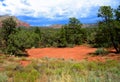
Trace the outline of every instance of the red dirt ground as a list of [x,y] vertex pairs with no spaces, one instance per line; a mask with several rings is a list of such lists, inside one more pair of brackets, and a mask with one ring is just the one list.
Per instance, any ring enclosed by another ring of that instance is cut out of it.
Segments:
[[96,49],[97,48],[92,48],[88,46],[84,46],[85,45],[81,46],[77,46],[73,48],[42,48],[28,49],[27,52],[29,56],[27,57],[32,58],[46,58],[44,57],[53,58],[63,58],[67,60],[69,59],[78,60],[78,61],[81,60],[85,59],[91,61],[105,61],[107,59],[111,59],[120,60],[120,55],[117,55],[113,53],[108,54],[110,55],[104,56],[90,56],[90,53],[94,53]]
[[89,53],[93,53],[96,49],[97,48],[92,48],[85,46],[77,46],[79,47],[69,48],[42,48],[28,49],[27,52],[30,58],[42,58],[46,57],[51,58],[61,58],[68,59],[81,60],[88,56]]
[[[92,48],[88,46],[84,46],[85,45],[81,46],[77,46],[73,48],[40,48],[28,49],[26,50],[29,56],[27,57],[30,58],[46,58],[44,57],[53,58],[59,58],[63,59],[64,58],[66,60],[71,59],[79,61],[85,59],[89,61],[98,61],[103,62],[108,59],[120,60],[120,53],[119,55],[112,53],[108,54],[110,55],[102,56],[91,56],[90,53],[94,53],[96,49],[97,48]],[[27,66],[30,62],[26,61],[22,61],[20,62],[23,66]]]

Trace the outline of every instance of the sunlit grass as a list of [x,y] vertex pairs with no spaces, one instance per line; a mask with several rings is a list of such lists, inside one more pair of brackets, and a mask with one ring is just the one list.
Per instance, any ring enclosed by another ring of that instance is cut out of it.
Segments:
[[89,62],[85,60],[79,62],[71,60],[53,59],[55,58],[49,59],[51,58],[35,59],[29,59],[32,62],[28,65],[29,66],[23,67],[23,66],[19,64],[18,60],[29,60],[24,58],[16,58],[12,59],[5,57],[7,58],[3,58],[3,63],[0,63],[4,70],[0,70],[0,78],[3,78],[1,79],[0,80],[2,82],[37,82],[119,82],[120,80],[120,62],[118,61],[113,60],[109,60],[105,62]]

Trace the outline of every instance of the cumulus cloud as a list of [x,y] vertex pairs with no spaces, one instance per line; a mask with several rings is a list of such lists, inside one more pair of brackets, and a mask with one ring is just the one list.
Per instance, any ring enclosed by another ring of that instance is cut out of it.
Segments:
[[82,18],[86,18],[91,12],[93,13],[95,12],[91,10],[93,9],[91,8],[100,6],[105,5],[116,6],[117,3],[118,5],[119,0],[4,0],[0,1],[0,14],[2,15],[6,14],[20,16],[26,16],[39,17],[43,17],[53,19],[60,19],[72,17]]

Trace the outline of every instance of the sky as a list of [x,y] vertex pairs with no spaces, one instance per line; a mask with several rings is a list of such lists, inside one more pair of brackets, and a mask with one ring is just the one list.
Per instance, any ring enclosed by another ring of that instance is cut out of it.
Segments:
[[28,23],[33,26],[47,26],[55,24],[67,24],[69,20],[69,18],[74,17],[75,17],[81,21],[81,23],[95,23],[99,20],[97,16],[97,13],[100,6],[111,6],[113,8],[117,8],[120,4],[120,0],[0,0],[0,15],[10,15],[15,16],[19,19],[23,21]]

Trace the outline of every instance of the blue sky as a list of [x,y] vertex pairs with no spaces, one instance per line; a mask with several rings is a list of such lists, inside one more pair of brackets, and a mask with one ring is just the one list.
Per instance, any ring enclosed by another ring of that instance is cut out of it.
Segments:
[[79,19],[82,23],[96,23],[99,19],[97,17],[97,13],[100,6],[106,5],[113,6],[111,7],[116,8],[120,3],[120,1],[118,0],[0,0],[0,15],[13,15],[15,16],[21,20],[26,22],[33,26],[48,26],[54,24],[64,24],[68,23],[68,19],[71,17],[75,17]]

